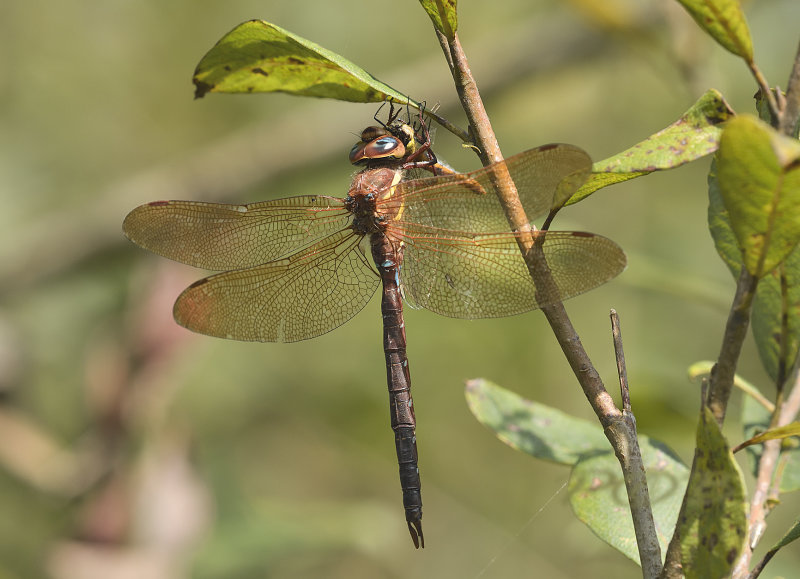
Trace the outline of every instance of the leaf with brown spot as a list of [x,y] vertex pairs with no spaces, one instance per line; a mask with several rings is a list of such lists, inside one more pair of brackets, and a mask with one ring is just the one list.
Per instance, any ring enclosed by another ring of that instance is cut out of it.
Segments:
[[679,523],[679,535],[681,539],[681,559],[686,579],[703,579],[729,576],[734,562],[745,542],[747,527],[747,505],[742,474],[710,410],[705,406],[697,429],[695,462],[694,469],[690,477],[685,499],[685,516]]
[[195,97],[200,98],[209,92],[233,93],[252,92],[284,92],[298,95],[329,98],[353,102],[380,102],[388,99],[418,107],[417,103],[390,87],[350,61],[312,42],[265,21],[253,20],[239,25],[226,35],[205,55],[196,68],[193,79],[196,88]]
[[739,0],[678,0],[697,23],[703,29],[728,51],[751,62],[753,58],[753,50],[751,36]]
[[721,133],[719,125],[733,116],[733,111],[718,91],[712,89],[706,93],[674,123],[623,152],[593,164],[591,177],[572,197],[567,204],[576,203],[601,188],[648,174],[654,171],[671,169],[700,158],[716,151]]

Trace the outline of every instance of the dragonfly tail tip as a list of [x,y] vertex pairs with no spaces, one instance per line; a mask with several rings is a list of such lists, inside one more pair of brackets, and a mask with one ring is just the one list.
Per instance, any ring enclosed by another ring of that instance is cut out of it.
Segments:
[[407,521],[408,528],[413,542],[415,546],[418,550],[420,547],[424,549],[424,537],[421,524],[421,521]]

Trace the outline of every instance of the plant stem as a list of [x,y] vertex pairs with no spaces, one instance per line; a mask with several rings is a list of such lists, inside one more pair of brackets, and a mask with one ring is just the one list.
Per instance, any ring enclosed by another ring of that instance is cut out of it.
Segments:
[[706,403],[720,426],[723,424],[741,349],[748,330],[753,299],[755,295],[758,280],[749,273],[746,267],[742,265],[733,302],[726,325],[720,353],[716,363],[712,369],[709,381],[709,389]]
[[[635,429],[614,403],[581,343],[561,302],[541,307],[589,403],[600,421],[621,465],[630,503],[637,506],[632,511],[643,575],[647,579],[658,577],[661,567],[660,552],[651,510],[644,469]],[[465,55],[456,33],[450,40],[442,34],[436,33],[450,67],[460,100],[467,116],[480,159],[485,166],[502,161],[503,157],[484,107]],[[543,235],[535,236],[507,170],[503,165],[495,166],[493,181],[512,230],[531,235],[519,235],[519,245],[537,290],[537,295],[558,295],[542,250]]]
[[[645,521],[649,519],[649,523],[645,525],[634,525],[641,560],[650,562],[654,566],[648,571],[655,577],[660,573],[661,549],[656,533],[647,534],[646,530],[650,527],[655,528],[649,497],[646,475],[638,444],[631,447],[625,446],[628,440],[638,441],[638,437],[635,417],[631,409],[630,396],[618,313],[612,309],[610,314],[612,327],[612,332],[623,406],[623,422],[615,421],[606,434],[610,441],[619,440],[620,445],[614,447],[621,465],[626,486],[633,520]],[[612,431],[624,425],[628,432],[617,433]],[[646,558],[641,556],[642,551],[647,551],[650,555]]]
[[784,110],[783,109],[780,125],[781,132],[788,136],[795,135],[795,130],[800,120],[800,44],[798,44],[798,48],[787,85]]
[[438,124],[459,138],[466,143],[471,143],[471,139],[469,133],[428,108],[426,108],[421,112],[426,116],[434,120]]
[[[782,446],[782,440],[770,440],[764,442],[761,456],[758,463],[758,472],[754,491],[750,503],[749,525],[750,531],[750,536],[743,552],[738,561],[732,577],[756,578],[764,565],[757,566],[750,575],[746,572],[752,559],[753,551],[761,538],[766,527],[766,518],[770,511],[769,500],[780,483],[779,477],[775,476]],[[785,426],[793,421],[800,410],[800,374],[795,366],[794,377],[794,383],[790,394],[775,412],[777,420],[773,420],[776,427]]]
[[770,115],[774,126],[779,126],[781,115],[781,110],[768,82],[753,60],[747,63],[760,89],[763,97],[766,101],[770,110]]

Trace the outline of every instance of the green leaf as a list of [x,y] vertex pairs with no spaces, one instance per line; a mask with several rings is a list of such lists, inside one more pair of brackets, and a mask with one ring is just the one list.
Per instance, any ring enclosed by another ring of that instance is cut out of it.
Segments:
[[209,92],[240,93],[281,91],[297,95],[330,98],[353,102],[380,102],[388,99],[418,107],[417,103],[378,80],[361,68],[341,56],[265,21],[253,20],[239,25],[227,34],[205,55],[196,68],[193,79],[196,88],[195,97],[200,98]]
[[735,279],[738,279],[742,262],[742,253],[731,225],[729,216],[719,188],[719,181],[717,175],[717,162],[713,159],[708,176],[708,191],[709,199],[708,218],[709,228],[717,251],[723,261],[727,265]]
[[800,538],[800,519],[798,519],[786,534],[782,538],[770,551],[776,551],[779,549]]
[[678,523],[681,540],[681,558],[686,579],[698,578],[703,579],[728,577],[742,549],[747,533],[746,501],[742,474],[710,410],[704,406],[697,432],[695,466],[690,478],[685,499],[686,503],[684,518]]
[[678,0],[702,29],[715,39],[719,44],[732,53],[743,58],[748,62],[752,62],[753,58],[752,42],[747,23],[738,0]]
[[798,519],[780,541],[768,551],[759,563],[751,572],[751,576],[761,576],[760,574],[764,567],[774,556],[781,548],[800,538],[800,519]]
[[[588,421],[572,417],[556,409],[524,399],[512,392],[483,379],[468,381],[465,393],[470,410],[480,422],[495,432],[498,438],[510,446],[539,458],[567,465],[576,465],[569,482],[571,501],[575,514],[601,538],[635,561],[639,559],[624,483],[620,467],[600,426]],[[673,531],[689,471],[669,449],[645,436],[640,436],[639,441],[644,463],[648,473],[648,482],[656,527],[663,548]]]
[[591,177],[573,196],[567,204],[576,203],[600,188],[648,174],[654,171],[671,169],[700,158],[717,150],[721,131],[719,124],[731,118],[734,113],[720,93],[712,89],[706,93],[674,123],[623,152],[593,164]]
[[737,449],[744,448],[753,445],[760,444],[769,440],[783,439],[794,436],[800,436],[800,422],[794,422],[784,426],[768,429],[761,433],[749,439],[738,445]]
[[[583,522],[601,539],[639,564],[639,555],[623,477],[618,461],[613,453],[608,452],[579,460],[571,474],[569,484],[570,503],[576,516]],[[669,451],[641,436],[640,445],[647,474],[648,487],[658,539],[664,554],[674,529],[689,475],[688,469]]]
[[762,364],[774,382],[785,380],[798,354],[800,347],[800,246],[796,246],[783,263],[774,270],[762,278],[758,286],[753,306],[752,317],[752,329]]
[[450,39],[452,39],[457,29],[457,0],[420,0],[420,3],[428,14],[432,21],[436,30]]
[[[745,397],[742,406],[742,415],[743,433],[745,440],[750,439],[767,430],[770,424],[771,412],[749,397]],[[800,490],[800,446],[792,446],[784,444],[781,451],[780,463],[783,469],[783,473],[779,485],[779,492],[784,493]],[[745,452],[748,458],[751,472],[756,476],[758,465],[763,449],[760,445],[746,447]]]
[[591,422],[573,417],[551,407],[527,400],[512,392],[483,379],[475,379],[468,382],[465,389],[465,394],[469,408],[477,420],[493,431],[499,439],[516,450],[520,450],[541,459],[572,466],[582,457],[599,452],[607,452],[610,447],[601,427]]
[[744,264],[753,276],[761,278],[783,262],[800,240],[800,142],[781,135],[753,116],[739,116],[728,123],[722,135],[717,156],[717,176],[720,192],[739,246],[742,250]]

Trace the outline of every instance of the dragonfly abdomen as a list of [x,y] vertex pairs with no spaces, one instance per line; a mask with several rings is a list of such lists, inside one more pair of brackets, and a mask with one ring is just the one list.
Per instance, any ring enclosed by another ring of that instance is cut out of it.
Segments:
[[421,485],[419,473],[415,429],[416,425],[411,388],[410,374],[406,352],[406,341],[398,274],[402,254],[396,250],[391,241],[381,231],[371,235],[371,251],[383,284],[381,307],[383,320],[384,348],[387,370],[387,382],[390,400],[391,423],[395,436],[395,441],[405,513],[410,534],[415,545],[425,547],[421,524],[422,512]]

